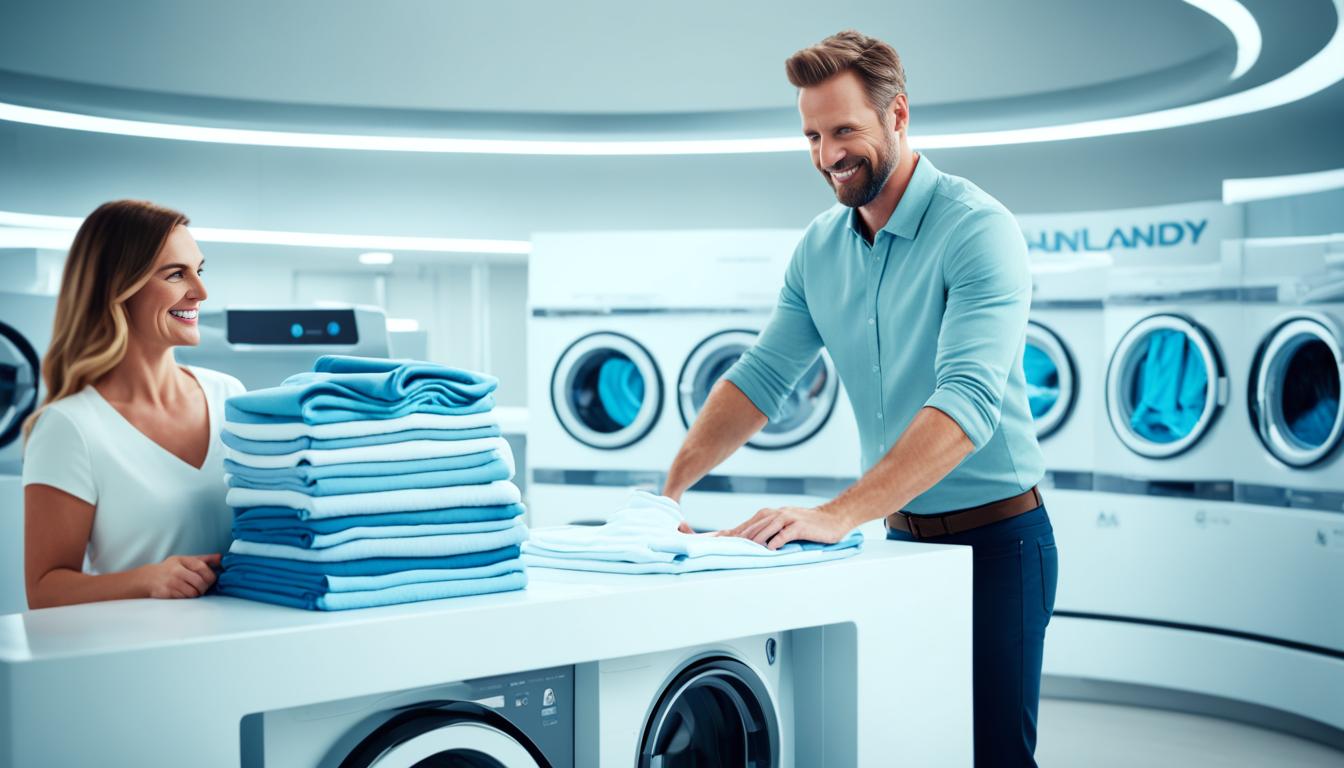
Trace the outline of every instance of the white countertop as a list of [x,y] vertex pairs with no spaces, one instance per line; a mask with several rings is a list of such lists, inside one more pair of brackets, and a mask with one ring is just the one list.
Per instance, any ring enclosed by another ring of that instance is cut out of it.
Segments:
[[31,755],[79,757],[77,733],[107,749],[146,750],[157,760],[172,762],[171,755],[221,755],[220,764],[237,764],[239,718],[250,713],[485,676],[670,649],[769,632],[846,622],[856,623],[874,662],[899,642],[922,647],[965,625],[965,649],[969,668],[970,557],[968,548],[870,540],[856,557],[816,565],[664,576],[632,576],[529,569],[530,583],[525,591],[332,613],[311,612],[232,598],[115,601],[0,616],[0,744],[12,744],[8,758],[21,765]]

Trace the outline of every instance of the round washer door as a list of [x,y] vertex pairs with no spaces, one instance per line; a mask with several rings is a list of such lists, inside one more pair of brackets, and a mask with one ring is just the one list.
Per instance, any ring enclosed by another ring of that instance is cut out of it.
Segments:
[[[785,402],[780,414],[747,443],[751,447],[770,450],[793,447],[810,439],[823,427],[834,409],[839,390],[838,377],[828,356],[823,352],[807,371]],[[728,330],[711,335],[699,343],[689,356],[680,373],[678,384],[678,405],[683,424],[689,428],[703,406],[714,384],[757,339],[758,333],[750,330]]]
[[409,710],[389,720],[364,739],[340,764],[341,768],[550,768],[550,764],[529,739],[503,717],[483,706],[468,702],[458,702],[442,708]]
[[689,768],[708,765],[745,766],[749,768],[773,768],[780,763],[780,734],[774,704],[764,683],[748,666],[731,658],[713,657],[695,662],[684,669],[665,687],[645,725],[639,751],[638,768]]
[[1189,318],[1172,314],[1160,314],[1143,318],[1127,331],[1114,350],[1107,373],[1106,398],[1109,419],[1116,436],[1134,453],[1149,458],[1171,458],[1191,448],[1208,432],[1227,400],[1227,381],[1221,360],[1210,336]]
[[1290,317],[1279,324],[1262,343],[1252,370],[1252,417],[1262,443],[1276,459],[1291,467],[1303,468],[1323,460],[1337,448],[1344,436],[1344,402],[1341,398],[1341,382],[1344,378],[1344,357],[1340,334],[1332,322],[1323,317],[1303,314]]
[[630,337],[610,332],[598,332],[582,337],[569,346],[561,356],[554,370],[551,383],[552,406],[561,425],[572,437],[588,446],[601,449],[618,449],[634,444],[649,433],[658,419],[663,398],[661,378],[657,365],[646,349]]
[[23,422],[34,410],[37,403],[40,378],[40,363],[37,353],[25,337],[11,326],[0,322],[0,448],[7,446],[19,439]]
[[1072,356],[1058,335],[1045,325],[1031,320],[1027,327],[1023,364],[1030,408],[1038,439],[1044,439],[1058,430],[1070,417],[1077,395],[1076,367]]

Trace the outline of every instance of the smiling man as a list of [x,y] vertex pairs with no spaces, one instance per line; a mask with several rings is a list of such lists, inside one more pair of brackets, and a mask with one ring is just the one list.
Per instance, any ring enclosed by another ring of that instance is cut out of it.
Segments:
[[[725,535],[745,536],[774,548],[793,540],[835,542],[863,522],[885,517],[889,538],[971,545],[974,557],[974,725],[976,765],[1033,766],[1044,632],[1053,609],[1058,564],[1052,528],[1036,487],[1044,469],[1028,404],[1022,362],[1031,286],[1026,246],[1017,222],[1003,206],[969,181],[942,172],[908,146],[907,131],[910,115],[903,70],[895,49],[873,38],[848,30],[792,55],[785,64],[789,79],[798,90],[798,108],[814,165],[840,202],[811,222],[793,254],[775,313],[756,343],[716,385],[671,466],[663,493],[675,499],[774,418],[798,381],[825,346],[847,390],[858,420],[864,474],[835,499],[816,508],[765,508]],[[880,588],[919,589],[919,584],[890,584]]]

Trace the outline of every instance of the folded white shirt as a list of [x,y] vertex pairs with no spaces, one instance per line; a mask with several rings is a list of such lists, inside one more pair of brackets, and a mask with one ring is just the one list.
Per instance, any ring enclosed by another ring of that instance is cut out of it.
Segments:
[[355,420],[316,425],[311,425],[299,422],[265,423],[244,423],[225,420],[223,428],[243,439],[269,441],[285,441],[303,437],[318,439],[337,439],[398,432],[416,429],[433,429],[450,430],[497,426],[497,418],[492,411],[461,415],[415,414],[389,419]]
[[679,506],[669,498],[634,490],[626,507],[611,515],[606,524],[599,526],[576,525],[535,528],[523,548],[524,561],[531,566],[628,573],[677,573],[704,570],[766,567],[824,561],[857,554],[863,537],[855,530],[836,545],[794,541],[774,551],[747,538],[681,533],[676,529],[682,520]]
[[516,521],[511,527],[500,531],[392,538],[360,539],[321,549],[310,549],[286,545],[234,540],[229,550],[232,554],[258,556],[312,562],[335,562],[370,558],[395,557],[428,558],[489,551],[519,544],[527,538],[528,528],[520,521]]
[[521,498],[518,488],[511,481],[501,480],[486,484],[424,489],[403,489],[365,493],[324,496],[311,496],[291,490],[267,490],[240,488],[229,488],[225,502],[236,509],[263,507],[283,507],[302,511],[301,519],[319,519],[361,514],[391,513],[460,507],[496,506],[520,503]]
[[228,458],[240,464],[263,469],[286,468],[294,467],[304,462],[313,466],[322,466],[340,464],[428,459],[468,455],[495,449],[510,467],[514,466],[513,456],[508,441],[501,437],[490,437],[450,441],[424,440],[336,449],[306,449],[278,455],[257,455],[226,448]]

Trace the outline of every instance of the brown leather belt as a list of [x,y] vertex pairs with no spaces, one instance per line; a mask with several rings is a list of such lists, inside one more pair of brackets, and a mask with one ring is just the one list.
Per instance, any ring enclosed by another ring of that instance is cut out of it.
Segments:
[[945,513],[926,515],[911,514],[903,511],[889,516],[884,520],[887,528],[908,533],[916,540],[933,538],[965,532],[1026,513],[1042,505],[1042,498],[1036,486],[1018,495],[970,508]]

